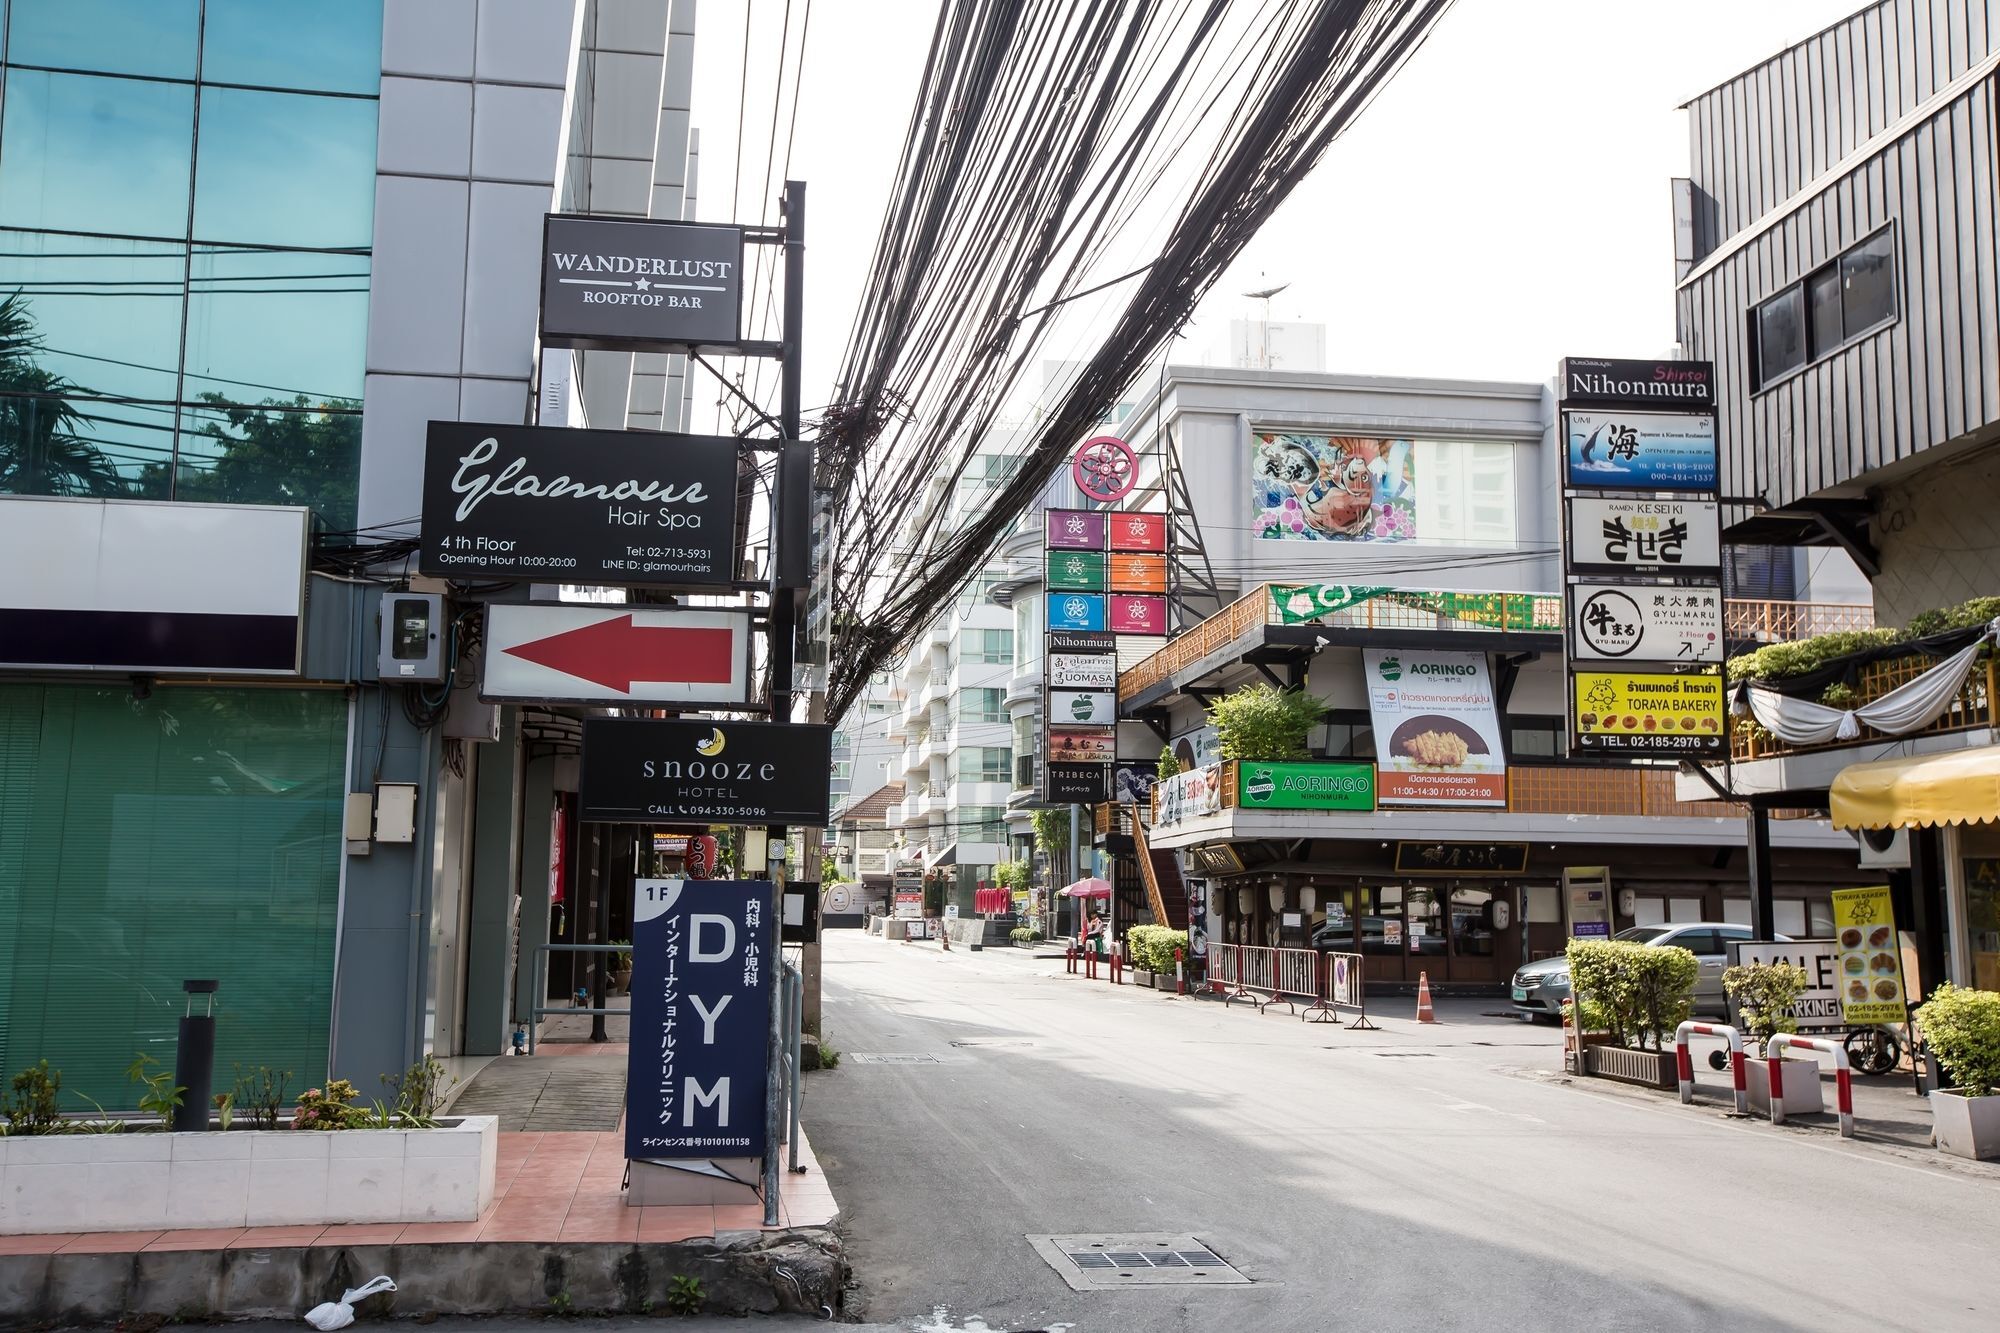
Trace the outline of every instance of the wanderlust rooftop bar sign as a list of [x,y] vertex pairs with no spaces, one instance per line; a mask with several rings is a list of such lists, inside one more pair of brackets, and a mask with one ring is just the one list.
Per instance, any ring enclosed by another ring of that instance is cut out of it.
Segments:
[[743,232],[735,226],[550,214],[544,221],[541,338],[547,346],[617,350],[730,349],[740,345]]
[[731,438],[643,432],[581,430],[434,421],[428,424],[419,571],[449,578],[493,578],[591,585],[688,586],[732,583],[735,577],[737,441]]

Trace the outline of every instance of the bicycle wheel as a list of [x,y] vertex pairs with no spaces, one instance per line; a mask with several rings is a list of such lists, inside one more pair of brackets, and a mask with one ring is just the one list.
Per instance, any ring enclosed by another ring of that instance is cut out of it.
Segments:
[[1892,1034],[1880,1028],[1858,1029],[1847,1035],[1844,1045],[1852,1066],[1860,1072],[1870,1075],[1884,1075],[1894,1070],[1900,1059],[1900,1049]]

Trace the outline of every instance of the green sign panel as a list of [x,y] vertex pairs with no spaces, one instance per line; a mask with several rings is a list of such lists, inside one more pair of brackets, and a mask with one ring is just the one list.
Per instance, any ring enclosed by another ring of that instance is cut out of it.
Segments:
[[1382,586],[1321,583],[1305,585],[1269,584],[1271,603],[1282,624],[1298,624],[1343,612],[1377,599],[1462,622],[1513,631],[1558,632],[1562,629],[1562,598],[1555,594],[1479,593],[1399,590]]
[[1237,803],[1240,808],[1313,810],[1372,811],[1376,803],[1375,767],[1367,762],[1280,763],[1242,761],[1237,766]]
[[1046,583],[1048,588],[1085,591],[1104,591],[1106,574],[1104,553],[1095,551],[1069,551],[1053,549],[1048,552],[1047,560]]

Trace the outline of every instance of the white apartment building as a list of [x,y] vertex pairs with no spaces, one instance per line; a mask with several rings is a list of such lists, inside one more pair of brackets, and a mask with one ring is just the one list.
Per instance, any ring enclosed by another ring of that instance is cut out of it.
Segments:
[[[889,777],[904,782],[903,802],[888,809],[887,826],[902,835],[908,860],[955,868],[953,900],[970,913],[974,889],[992,878],[992,866],[1009,858],[1005,824],[1013,771],[1013,742],[1006,702],[1015,653],[1014,614],[994,596],[1005,566],[990,562],[929,625],[892,676],[902,702],[887,737],[900,747],[900,768],[892,762]],[[933,487],[955,484],[954,517],[980,505],[1017,465],[1015,455],[997,450],[978,454],[965,477],[933,480]],[[850,778],[857,793],[873,781]]]

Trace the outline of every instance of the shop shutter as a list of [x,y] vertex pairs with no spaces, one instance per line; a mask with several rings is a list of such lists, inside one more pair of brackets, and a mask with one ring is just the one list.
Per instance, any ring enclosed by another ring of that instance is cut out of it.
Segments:
[[140,701],[119,686],[0,686],[0,919],[12,946],[11,968],[0,982],[0,1068],[11,1072],[42,1057],[62,1071],[65,1087],[116,1110],[137,1105],[124,1070],[141,1051],[171,1070],[186,978],[218,980],[216,1091],[231,1087],[237,1065],[294,1071],[291,1095],[325,1078],[340,857],[346,705],[338,691],[159,687]]

